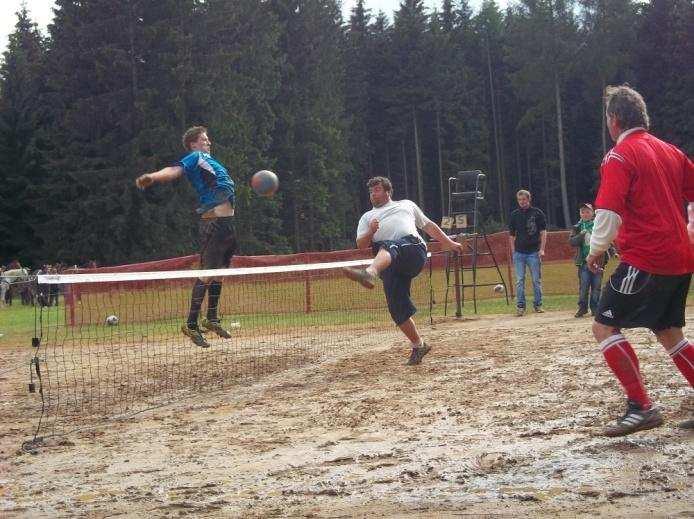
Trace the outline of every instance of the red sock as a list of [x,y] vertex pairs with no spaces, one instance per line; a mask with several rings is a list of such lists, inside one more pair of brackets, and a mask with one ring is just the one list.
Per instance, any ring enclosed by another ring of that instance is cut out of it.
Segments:
[[692,387],[694,387],[694,346],[685,338],[668,351],[674,363],[687,380]]
[[644,409],[649,409],[651,406],[651,402],[647,394],[640,374],[638,359],[633,349],[627,340],[620,334],[609,337],[600,344],[603,354],[608,365],[616,376],[624,389],[628,399],[637,403]]

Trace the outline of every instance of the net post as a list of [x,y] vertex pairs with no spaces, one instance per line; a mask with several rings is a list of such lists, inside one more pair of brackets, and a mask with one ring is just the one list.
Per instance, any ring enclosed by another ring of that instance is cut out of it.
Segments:
[[311,313],[312,309],[312,297],[311,290],[310,273],[308,270],[305,274],[305,313]]
[[69,326],[75,326],[75,298],[74,289],[73,285],[67,284],[65,287],[64,298],[65,304],[66,320]]

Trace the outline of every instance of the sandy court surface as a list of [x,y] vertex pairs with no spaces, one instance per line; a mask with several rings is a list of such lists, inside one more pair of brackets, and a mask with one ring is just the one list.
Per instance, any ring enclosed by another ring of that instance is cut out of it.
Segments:
[[[326,360],[240,383],[228,390],[204,394],[135,416],[51,439],[32,453],[23,452],[19,445],[32,435],[37,401],[26,393],[27,369],[0,374],[0,517],[177,517],[188,514],[203,517],[459,517],[487,514],[498,516],[694,517],[694,434],[674,427],[694,412],[693,392],[651,334],[642,330],[627,333],[641,359],[642,370],[652,397],[664,409],[665,426],[617,440],[595,436],[602,426],[624,412],[621,392],[590,337],[590,319],[574,319],[569,312],[551,312],[541,315],[485,317],[422,327],[426,338],[434,348],[419,367],[404,367],[408,346],[392,331],[359,334],[351,347]],[[27,350],[3,350],[4,367],[24,360]]]

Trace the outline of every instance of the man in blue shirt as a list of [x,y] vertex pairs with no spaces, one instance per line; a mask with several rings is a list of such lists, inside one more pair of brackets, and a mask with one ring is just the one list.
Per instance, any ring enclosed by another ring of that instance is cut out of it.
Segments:
[[[143,190],[156,183],[166,183],[176,180],[185,175],[198,193],[200,205],[196,212],[202,216],[199,225],[200,249],[200,269],[227,268],[236,249],[236,240],[233,224],[235,193],[235,185],[224,166],[210,155],[211,144],[205,127],[197,126],[187,130],[183,136],[183,147],[189,153],[173,165],[152,173],[142,175],[136,179],[136,186]],[[231,334],[222,327],[218,315],[218,305],[222,287],[218,278],[201,278],[196,280],[192,293],[190,309],[187,323],[182,326],[182,332],[190,338],[198,346],[205,348],[210,346],[203,336],[201,331],[211,331],[223,338],[230,338]],[[200,323],[202,330],[198,326],[198,318],[205,294],[208,294],[207,318],[203,318]]]

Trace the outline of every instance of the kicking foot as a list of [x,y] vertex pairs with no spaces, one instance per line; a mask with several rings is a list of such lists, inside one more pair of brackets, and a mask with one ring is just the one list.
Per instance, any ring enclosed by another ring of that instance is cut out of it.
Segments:
[[416,365],[420,364],[423,358],[432,348],[425,343],[422,343],[422,346],[414,348],[412,348],[412,352],[406,365]]
[[543,313],[545,312],[542,308],[541,306],[535,306],[534,308],[534,312],[537,313]]
[[588,313],[587,309],[579,308],[574,317],[577,318],[578,318],[582,317]]
[[198,346],[204,348],[209,348],[210,344],[205,340],[200,331],[199,328],[195,327],[194,328],[184,323],[181,327],[182,333],[187,336]]
[[371,274],[363,268],[345,267],[342,270],[345,275],[350,279],[359,283],[363,286],[369,289],[373,289],[376,281],[376,277]]
[[662,416],[657,408],[653,407],[647,410],[643,410],[640,405],[632,401],[627,401],[627,409],[623,417],[617,420],[616,424],[606,427],[603,431],[604,436],[612,437],[628,435],[638,431],[652,429],[660,426],[663,422]]
[[200,324],[203,329],[203,332],[210,331],[216,333],[219,337],[227,339],[232,338],[231,333],[222,327],[220,321],[216,320],[211,320],[203,318]]

